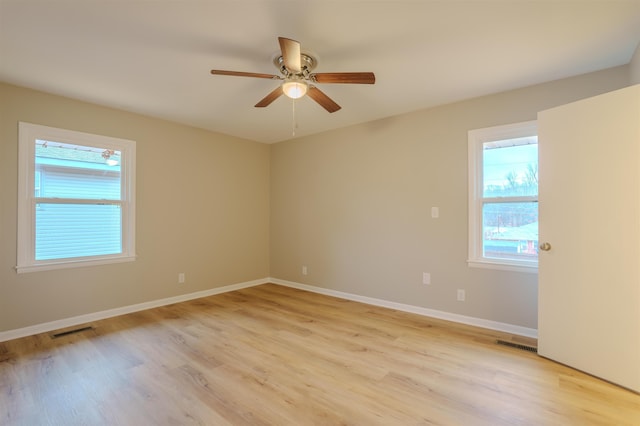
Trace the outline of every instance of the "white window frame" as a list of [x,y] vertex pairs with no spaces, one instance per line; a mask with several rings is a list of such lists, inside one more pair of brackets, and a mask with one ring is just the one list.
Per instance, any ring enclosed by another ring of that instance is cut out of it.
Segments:
[[538,269],[538,260],[517,260],[488,258],[483,256],[482,244],[483,222],[482,218],[483,204],[487,202],[538,202],[538,197],[519,196],[515,197],[502,197],[498,199],[483,197],[483,143],[530,136],[537,136],[537,120],[473,130],[468,132],[468,177],[469,181],[468,218],[468,266],[474,267],[524,272],[537,273]]
[[[136,256],[135,251],[135,161],[136,145],[135,141],[80,132],[23,122],[19,122],[18,207],[17,264],[16,269],[18,273],[87,266],[134,261]],[[36,140],[47,140],[92,147],[104,147],[121,151],[121,200],[96,200],[82,199],[83,203],[100,204],[107,202],[120,205],[122,214],[122,252],[117,254],[91,256],[59,259],[35,260],[35,211],[36,207],[35,186],[35,150]]]

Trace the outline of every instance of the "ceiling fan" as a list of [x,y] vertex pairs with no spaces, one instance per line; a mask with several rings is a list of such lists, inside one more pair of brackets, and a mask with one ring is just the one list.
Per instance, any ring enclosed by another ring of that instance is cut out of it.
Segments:
[[300,42],[279,36],[281,55],[274,59],[274,64],[279,70],[282,75],[277,75],[247,72],[219,70],[212,69],[210,74],[259,78],[280,80],[284,82],[258,102],[254,107],[265,107],[269,105],[283,94],[293,99],[301,98],[306,94],[330,113],[337,111],[342,108],[323,92],[314,85],[318,84],[329,83],[346,84],[375,84],[375,75],[371,72],[311,73],[317,64],[316,59],[309,54],[301,53]]

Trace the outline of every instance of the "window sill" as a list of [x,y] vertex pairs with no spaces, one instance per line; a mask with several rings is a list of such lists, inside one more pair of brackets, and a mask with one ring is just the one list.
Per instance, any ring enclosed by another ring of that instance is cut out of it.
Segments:
[[37,264],[27,265],[19,265],[15,267],[18,274],[23,273],[45,271],[50,270],[85,267],[116,263],[130,262],[135,261],[136,257],[135,255],[131,256],[123,256],[99,258],[85,259],[82,260],[76,259],[66,261],[44,262],[38,262]]
[[516,272],[534,273],[537,274],[538,272],[538,266],[537,262],[524,263],[520,262],[496,261],[488,260],[485,259],[481,260],[468,260],[467,262],[469,267],[489,269],[502,270]]

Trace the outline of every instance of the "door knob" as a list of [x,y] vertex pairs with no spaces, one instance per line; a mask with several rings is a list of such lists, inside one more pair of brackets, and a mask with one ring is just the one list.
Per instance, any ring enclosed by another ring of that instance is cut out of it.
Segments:
[[547,242],[545,242],[539,245],[540,250],[547,251],[549,251],[551,249],[551,245]]

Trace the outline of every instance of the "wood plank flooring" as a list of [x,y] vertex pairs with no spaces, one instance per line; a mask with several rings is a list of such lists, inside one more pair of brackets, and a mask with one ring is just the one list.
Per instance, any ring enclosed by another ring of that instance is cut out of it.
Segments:
[[527,352],[495,344],[496,338],[519,340],[513,336],[269,284],[91,323],[94,329],[53,339],[47,333],[0,343],[0,425],[443,425],[640,425],[640,399],[639,395]]

